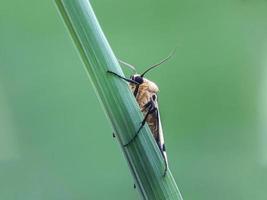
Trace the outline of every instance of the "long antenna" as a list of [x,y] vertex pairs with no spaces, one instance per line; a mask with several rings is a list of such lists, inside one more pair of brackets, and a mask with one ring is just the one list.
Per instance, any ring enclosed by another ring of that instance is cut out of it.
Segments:
[[132,65],[119,59],[116,60],[120,61],[118,62],[130,68],[131,70],[132,68],[132,71],[136,74],[137,73],[135,67]]
[[142,77],[149,71],[154,68],[160,65],[165,62],[173,56],[176,50],[176,47],[173,51],[172,49],[172,52],[165,58],[158,63],[155,64],[151,66],[146,70],[144,70],[146,71],[142,73],[141,76]]

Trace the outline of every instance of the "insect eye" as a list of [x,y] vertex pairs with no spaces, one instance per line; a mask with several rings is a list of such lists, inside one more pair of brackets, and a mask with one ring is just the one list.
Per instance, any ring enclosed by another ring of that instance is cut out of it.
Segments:
[[134,80],[139,83],[142,84],[143,82],[143,78],[139,76],[135,76],[137,77],[134,77]]
[[155,102],[156,98],[156,95],[152,95],[152,98]]

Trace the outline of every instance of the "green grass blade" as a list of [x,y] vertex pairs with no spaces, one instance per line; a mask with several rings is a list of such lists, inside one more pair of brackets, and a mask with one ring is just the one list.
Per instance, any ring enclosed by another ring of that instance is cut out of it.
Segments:
[[[140,125],[143,116],[132,94],[127,85],[127,83],[107,73],[107,69],[124,76],[116,58],[113,53],[106,39],[96,18],[92,8],[88,0],[56,0],[56,3],[63,18],[79,51],[89,76],[106,114],[112,125],[120,144],[125,144],[132,138]],[[174,199],[183,200],[171,172],[168,170],[167,175],[163,178],[164,164],[163,159],[147,124],[141,131],[138,137],[133,143],[126,147],[122,146],[122,150],[128,163],[131,172],[135,180],[138,189],[143,199]],[[107,133],[106,137],[110,137],[110,133]]]

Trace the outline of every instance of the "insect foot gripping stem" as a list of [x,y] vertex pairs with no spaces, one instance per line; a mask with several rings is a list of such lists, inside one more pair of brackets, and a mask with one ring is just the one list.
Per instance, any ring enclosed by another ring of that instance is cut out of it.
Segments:
[[165,166],[163,176],[164,178],[166,176],[168,168],[167,162],[164,156],[164,162]]
[[164,143],[162,148],[160,148],[160,149],[164,162],[164,170],[163,177],[165,177],[167,173],[168,168],[168,164],[166,156],[166,150],[165,152],[166,148],[165,150],[165,145]]
[[141,123],[141,125],[138,130],[134,136],[127,144],[123,145],[125,147],[132,143],[136,138],[138,135],[140,131],[143,127],[145,125],[146,119],[145,117],[144,119]]

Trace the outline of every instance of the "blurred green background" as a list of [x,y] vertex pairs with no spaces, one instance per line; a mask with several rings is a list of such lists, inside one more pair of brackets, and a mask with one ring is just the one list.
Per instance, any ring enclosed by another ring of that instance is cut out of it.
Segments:
[[[178,47],[175,55],[170,61],[148,74],[148,78],[154,80],[160,87],[159,101],[171,169],[185,200],[267,200],[267,194],[267,25],[267,0],[227,0],[223,1],[205,0],[201,1],[175,0],[164,1],[146,0],[126,1],[120,0],[91,0],[92,4],[104,31],[115,53],[118,57],[131,63],[141,72],[149,65],[162,59],[176,46]],[[79,56],[59,15],[53,1],[28,0],[7,1],[1,0],[0,7],[0,190],[0,200],[39,200],[138,199],[138,193],[133,187],[133,181],[116,139],[112,139],[112,130],[104,114],[86,74]],[[129,70],[124,70],[129,76]]]

